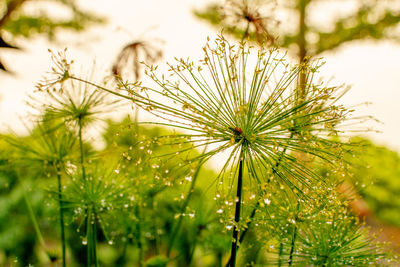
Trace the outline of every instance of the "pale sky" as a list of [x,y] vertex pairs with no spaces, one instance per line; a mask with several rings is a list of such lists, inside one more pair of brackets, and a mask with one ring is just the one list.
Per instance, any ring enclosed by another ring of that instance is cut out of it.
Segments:
[[[47,49],[59,50],[67,46],[70,56],[85,70],[89,72],[94,60],[99,68],[109,69],[117,54],[123,46],[133,40],[140,39],[159,39],[165,55],[160,65],[165,61],[172,61],[174,57],[189,57],[194,60],[202,56],[202,46],[206,43],[206,36],[214,37],[218,32],[203,22],[196,19],[191,12],[192,8],[204,6],[209,1],[183,0],[150,0],[146,1],[128,0],[93,0],[85,1],[85,5],[100,14],[106,15],[109,19],[108,24],[93,28],[82,34],[61,33],[57,44],[49,43],[43,38],[37,38],[26,42],[21,40],[17,43],[25,49],[18,52],[2,52],[1,57],[16,73],[15,77],[0,73],[0,131],[12,129],[18,132],[22,132],[23,127],[20,119],[25,117],[27,109],[25,103],[27,93],[33,93],[35,83],[50,69],[51,63]],[[366,133],[378,144],[386,145],[393,150],[400,152],[400,139],[398,133],[400,129],[400,107],[398,103],[400,99],[400,47],[388,42],[373,43],[374,42],[354,42],[330,53],[324,55],[326,63],[320,72],[327,78],[334,76],[334,84],[340,84],[345,83],[353,87],[342,100],[347,106],[356,105],[365,102],[373,102],[369,106],[358,107],[359,114],[372,115],[383,123],[381,124],[368,124],[383,133]]]

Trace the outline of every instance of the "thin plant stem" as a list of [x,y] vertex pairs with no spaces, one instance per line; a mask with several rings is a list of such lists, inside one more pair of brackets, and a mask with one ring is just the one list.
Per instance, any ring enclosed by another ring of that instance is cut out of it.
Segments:
[[291,243],[291,247],[289,255],[288,265],[291,266],[292,266],[293,260],[293,255],[295,246],[295,242],[297,237],[297,231],[298,229],[296,225],[294,225],[292,241]]
[[239,243],[242,243],[246,234],[247,233],[253,219],[259,206],[259,201],[257,201],[256,205],[253,209],[251,214],[250,215],[249,220],[250,218],[249,224],[248,222],[247,226],[243,232],[240,236]]
[[279,247],[278,263],[278,267],[281,267],[282,266],[282,262],[283,248],[283,241],[281,240]]
[[82,128],[82,117],[80,116],[79,115],[78,124],[79,129],[78,129],[80,153],[80,160],[82,175],[83,180],[86,181],[86,175],[84,163],[84,150],[83,145]]
[[91,220],[92,213],[91,212],[92,207],[88,207],[87,210],[87,216],[85,220],[86,231],[87,249],[87,266],[89,267],[93,266],[93,265],[97,267],[98,265],[96,248],[97,246],[97,231],[96,222]]
[[[188,267],[191,265],[192,261],[196,248],[198,241],[198,240],[197,236],[196,236],[195,240],[194,240],[192,249],[190,253],[188,261],[187,260],[186,264]],[[198,235],[199,235],[201,231],[198,231],[197,235]]]
[[[180,211],[180,215],[182,215],[184,211],[185,211],[189,203],[189,201],[193,193],[197,178],[200,172],[200,170],[205,161],[206,160],[201,160],[203,161],[200,161],[193,176],[193,179],[185,200],[185,201],[182,206]],[[175,239],[181,224],[183,220],[183,216],[179,216],[179,218],[177,224],[174,228],[170,242],[167,252],[167,257],[169,257],[172,249],[173,245]],[[208,148],[207,144],[203,149],[202,153],[200,154],[205,154]],[[193,249],[192,256],[193,256],[194,251]],[[243,39],[245,36],[244,34]]]
[[297,204],[297,212],[294,221],[295,222],[293,226],[293,234],[291,243],[291,247],[289,255],[288,265],[291,266],[292,266],[293,260],[293,255],[295,247],[295,240],[296,242],[298,228],[297,227],[297,218],[300,206],[299,205],[299,201]]
[[135,211],[137,219],[138,217],[138,222],[136,225],[137,229],[137,243],[139,251],[139,261],[138,266],[141,267],[143,262],[143,247],[141,237],[141,230],[140,221],[141,223],[140,216],[140,212],[139,205],[137,205]]
[[66,247],[65,230],[63,208],[63,201],[62,190],[61,173],[61,169],[57,162],[55,169],[56,167],[58,186],[58,195],[59,205],[60,225],[61,234],[62,252],[62,267],[66,267]]
[[[300,65],[301,64],[305,61],[307,54],[306,42],[305,37],[307,32],[307,28],[305,20],[306,16],[306,14],[307,0],[298,0],[299,12],[300,12],[299,21],[299,36],[297,44],[298,44],[299,52],[298,56],[299,60]],[[305,93],[306,79],[306,75],[304,72],[300,72],[299,93],[298,91],[299,101],[304,101]]]
[[241,153],[239,164],[238,180],[237,187],[236,201],[235,212],[235,222],[232,239],[231,254],[230,260],[229,261],[230,267],[235,267],[236,263],[236,256],[238,244],[238,234],[239,230],[238,229],[238,225],[240,221],[241,198],[242,194],[243,172],[243,153]]
[[[97,235],[96,222],[90,221],[91,211],[91,207],[87,207],[86,212],[85,224],[86,228],[87,242],[87,266],[89,267],[93,265],[98,266],[96,248],[97,239]],[[83,130],[82,119],[82,115],[79,115],[78,120],[78,135],[80,150],[80,162],[81,166],[82,178],[86,186],[88,186],[86,179],[85,161],[83,143],[83,136],[82,132]]]
[[249,29],[250,25],[250,22],[248,22],[245,30],[244,34],[242,35],[241,42],[244,42],[244,40],[248,34]]
[[87,266],[89,267],[93,266],[98,267],[97,254],[97,248],[96,250],[97,244],[97,230],[96,223],[95,221],[91,221],[91,215],[92,217],[91,208],[93,207],[88,207],[87,212],[87,216],[85,222],[86,226],[87,244]]
[[91,265],[91,248],[90,250],[91,242],[90,234],[89,223],[89,206],[86,210],[85,226],[86,234],[86,254],[87,267],[90,267]]
[[[154,236],[154,240],[152,240],[152,245],[154,249],[155,255],[158,255],[159,253],[158,240],[157,235],[157,231],[156,220],[151,221],[153,222],[151,226],[151,230]],[[154,195],[153,193],[150,197],[150,209],[152,212],[152,214],[153,218],[157,218],[157,215],[154,206]]]
[[[250,219],[239,239],[239,243],[242,243],[250,227],[257,210],[259,207],[259,202],[258,200],[250,215]],[[276,168],[278,168],[284,155],[287,150],[287,147],[285,147],[282,152],[274,167],[273,168],[273,172],[276,172]],[[293,131],[290,136],[290,138],[293,138],[294,134]],[[268,180],[268,184],[270,182],[269,178]]]
[[[172,250],[173,244],[174,242],[181,225],[183,218],[182,214],[186,209],[188,205],[193,192],[194,192],[194,189],[198,175],[199,175],[200,169],[203,163],[203,161],[201,161],[197,167],[195,172],[193,176],[193,179],[186,198],[180,210],[180,215],[178,219],[178,221],[174,228],[172,233],[171,236],[167,252],[167,257],[169,257]],[[206,152],[207,146],[206,146],[203,151],[204,154],[205,150]]]
[[92,247],[93,259],[95,266],[96,267],[98,267],[97,250],[97,228],[95,220],[93,223],[91,221],[92,231],[92,242],[93,246]]
[[[39,227],[39,225],[36,219],[33,209],[26,192],[25,187],[21,181],[21,183],[23,194],[24,200],[26,204],[28,211],[30,217],[35,230],[36,235],[40,244],[43,248],[45,251],[45,243]],[[50,258],[46,251],[46,255],[50,261]]]

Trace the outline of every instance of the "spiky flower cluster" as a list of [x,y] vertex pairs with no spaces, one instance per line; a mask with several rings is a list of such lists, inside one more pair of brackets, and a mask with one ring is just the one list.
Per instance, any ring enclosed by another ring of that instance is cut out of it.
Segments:
[[[229,151],[228,159],[221,170],[220,179],[224,177],[226,172],[237,166],[238,160],[244,160],[248,175],[257,181],[256,185],[269,180],[273,174],[281,185],[296,191],[301,184],[307,187],[318,177],[294,154],[299,153],[318,157],[331,162],[340,158],[339,143],[328,136],[337,133],[337,126],[347,118],[348,111],[341,106],[334,105],[335,95],[340,88],[317,85],[311,83],[318,66],[300,65],[290,66],[276,50],[260,50],[253,68],[249,74],[248,59],[251,49],[242,44],[238,46],[232,46],[225,39],[221,38],[216,41],[216,47],[212,48],[209,44],[204,48],[205,56],[200,65],[180,59],[177,65],[169,65],[171,74],[179,79],[173,81],[158,77],[154,72],[156,68],[150,67],[148,74],[160,88],[132,87],[125,83],[120,84],[130,94],[129,98],[142,108],[167,121],[166,125],[193,132],[176,136],[197,147],[207,146],[212,148],[195,159],[208,158],[220,152]],[[308,74],[308,83],[304,89],[306,94],[300,98],[298,92],[297,78],[300,71]]]

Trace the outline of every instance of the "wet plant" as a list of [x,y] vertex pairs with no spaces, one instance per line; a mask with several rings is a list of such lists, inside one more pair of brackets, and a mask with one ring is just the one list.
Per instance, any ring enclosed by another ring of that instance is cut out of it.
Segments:
[[[78,157],[80,182],[83,183],[82,187],[86,192],[93,193],[91,191],[96,184],[92,177],[87,176],[86,169],[87,166],[88,146],[85,147],[85,138],[84,133],[88,131],[88,126],[90,126],[104,114],[116,108],[119,104],[119,100],[113,100],[106,96],[105,93],[94,89],[89,86],[83,86],[72,81],[65,81],[57,91],[52,88],[48,88],[42,91],[46,100],[36,108],[45,110],[46,114],[43,118],[43,122],[54,127],[49,131],[55,131],[61,128],[65,128],[76,136],[79,149]],[[85,214],[85,227],[87,238],[87,266],[98,265],[96,251],[97,235],[95,219],[96,217],[95,208],[91,205],[86,205]],[[85,196],[92,201],[91,195],[81,193],[80,196]],[[60,197],[65,195],[60,192]],[[75,166],[71,162],[69,166]]]
[[[100,91],[109,93],[130,101],[152,114],[164,120],[153,124],[173,127],[187,132],[173,136],[159,137],[168,146],[190,143],[190,147],[157,156],[170,159],[193,148],[210,147],[205,152],[198,155],[187,155],[186,163],[203,162],[224,151],[226,160],[222,165],[218,176],[208,182],[217,186],[215,197],[219,206],[217,211],[228,230],[232,231],[231,255],[229,261],[230,266],[235,266],[240,236],[248,226],[243,219],[245,212],[253,213],[248,206],[257,208],[257,204],[248,205],[251,194],[255,195],[253,203],[257,203],[261,196],[268,194],[285,194],[296,200],[296,210],[314,204],[313,185],[320,184],[327,186],[323,178],[309,166],[309,162],[316,157],[334,168],[343,169],[342,156],[344,149],[341,142],[330,136],[339,134],[344,130],[339,127],[351,120],[351,112],[336,102],[343,94],[342,87],[328,86],[321,82],[316,84],[314,77],[318,70],[320,63],[310,62],[292,65],[285,61],[284,56],[274,49],[268,50],[249,47],[244,43],[232,45],[222,37],[216,40],[214,46],[209,43],[204,47],[204,57],[200,64],[178,58],[176,65],[168,64],[171,79],[157,73],[157,67],[148,66],[147,73],[156,86],[146,86],[121,80],[117,88],[111,88],[91,82],[72,73],[70,62],[62,56],[57,61],[51,77],[39,85],[43,90],[69,79],[95,87]],[[294,228],[292,238],[292,259],[294,254],[294,245],[298,230]],[[299,77],[306,77],[307,84],[299,83]],[[249,59],[254,51],[257,55],[253,62]]]
[[[57,180],[57,195],[59,206],[59,217],[61,235],[62,255],[62,262],[63,266],[66,266],[66,244],[63,201],[62,192],[63,185],[62,180],[62,174],[65,168],[66,163],[73,158],[73,149],[76,139],[74,135],[64,128],[51,129],[54,127],[47,123],[39,123],[31,134],[33,140],[29,142],[22,142],[14,137],[5,137],[6,141],[15,147],[20,151],[20,156],[14,159],[19,163],[30,166],[33,172],[32,166],[39,167],[39,176],[56,176]],[[47,113],[43,116],[46,117]]]

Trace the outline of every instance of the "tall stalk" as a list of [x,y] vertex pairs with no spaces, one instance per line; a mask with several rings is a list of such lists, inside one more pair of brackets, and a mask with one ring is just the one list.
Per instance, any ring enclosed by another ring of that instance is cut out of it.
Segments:
[[240,221],[241,198],[242,197],[243,175],[243,163],[244,159],[243,157],[243,153],[241,153],[239,164],[238,180],[237,187],[236,201],[235,212],[235,222],[232,239],[231,254],[231,256],[229,262],[230,267],[235,267],[236,263],[236,256],[238,244],[238,235],[239,231],[238,229],[238,225]]
[[[248,231],[255,216],[256,212],[259,207],[260,202],[258,200],[250,215],[250,219],[245,228],[239,239],[239,243],[242,243],[246,234]],[[276,169],[280,166],[283,156],[286,152],[287,151],[287,147],[285,147],[279,157],[272,170],[274,174],[275,172],[276,174]],[[294,135],[293,131],[290,136],[290,139],[292,139]],[[269,183],[270,182],[270,178],[266,181]]]
[[[43,248],[45,251],[45,243],[39,227],[39,225],[36,219],[31,203],[28,198],[25,188],[24,184],[21,182],[22,187],[23,195],[28,211],[28,212],[33,224],[37,237],[40,244]],[[48,253],[46,251],[46,255],[50,261],[50,257]]]
[[92,207],[88,207],[87,212],[87,216],[85,221],[86,227],[87,249],[87,265],[88,267],[93,266],[98,267],[97,252],[96,245],[97,247],[97,230],[95,218],[91,218],[93,215],[91,211]]
[[[170,240],[169,239],[169,244],[167,252],[167,257],[169,257],[176,237],[181,225],[183,218],[182,214],[186,209],[188,205],[193,192],[194,192],[194,189],[198,175],[203,164],[202,160],[198,165],[194,174],[193,177],[188,193],[184,202],[180,210],[180,215],[177,223],[173,229]],[[205,153],[207,146],[206,146],[203,151],[202,153]]]
[[300,208],[299,201],[297,204],[297,208],[296,215],[294,219],[293,232],[291,244],[291,247],[289,255],[288,265],[291,266],[292,266],[293,261],[293,257],[295,245],[296,240],[297,236],[298,228],[296,222],[297,224],[298,217],[298,213]]
[[62,186],[61,177],[61,172],[60,163],[56,163],[55,168],[57,173],[58,189],[59,210],[60,222],[61,237],[62,247],[62,267],[66,267],[66,248],[65,229],[64,221],[63,206]]
[[[86,213],[85,224],[87,240],[87,265],[88,267],[93,265],[98,266],[96,249],[97,239],[96,225],[95,218],[93,218],[93,223],[91,220],[91,207],[88,206],[86,209]],[[84,167],[85,161],[83,144],[82,129],[83,131],[82,119],[83,119],[82,115],[79,115],[78,120],[78,135],[80,150],[80,161],[82,176],[85,186],[89,186],[87,183],[85,165]]]
[[[306,59],[307,53],[306,41],[305,36],[307,32],[307,27],[305,19],[306,19],[306,9],[308,4],[308,0],[299,0],[298,2],[298,6],[300,14],[299,19],[299,27],[298,42],[297,42],[299,50],[298,56],[299,62],[299,64],[303,64]],[[307,82],[306,78],[306,74],[302,71],[299,75],[299,90],[298,94],[299,98],[300,101],[304,100],[306,92],[305,93],[306,82]]]
[[79,127],[78,131],[78,135],[80,151],[80,161],[82,176],[83,180],[86,181],[86,173],[84,163],[84,150],[83,146],[82,129],[82,115],[79,115],[78,122],[78,127]]
[[278,263],[278,267],[281,267],[282,266],[282,262],[283,248],[283,240],[281,239],[279,247]]
[[135,209],[135,214],[138,219],[138,221],[136,225],[137,235],[137,243],[139,251],[139,265],[137,266],[141,267],[143,262],[143,246],[141,236],[140,216],[140,208],[138,204]]

